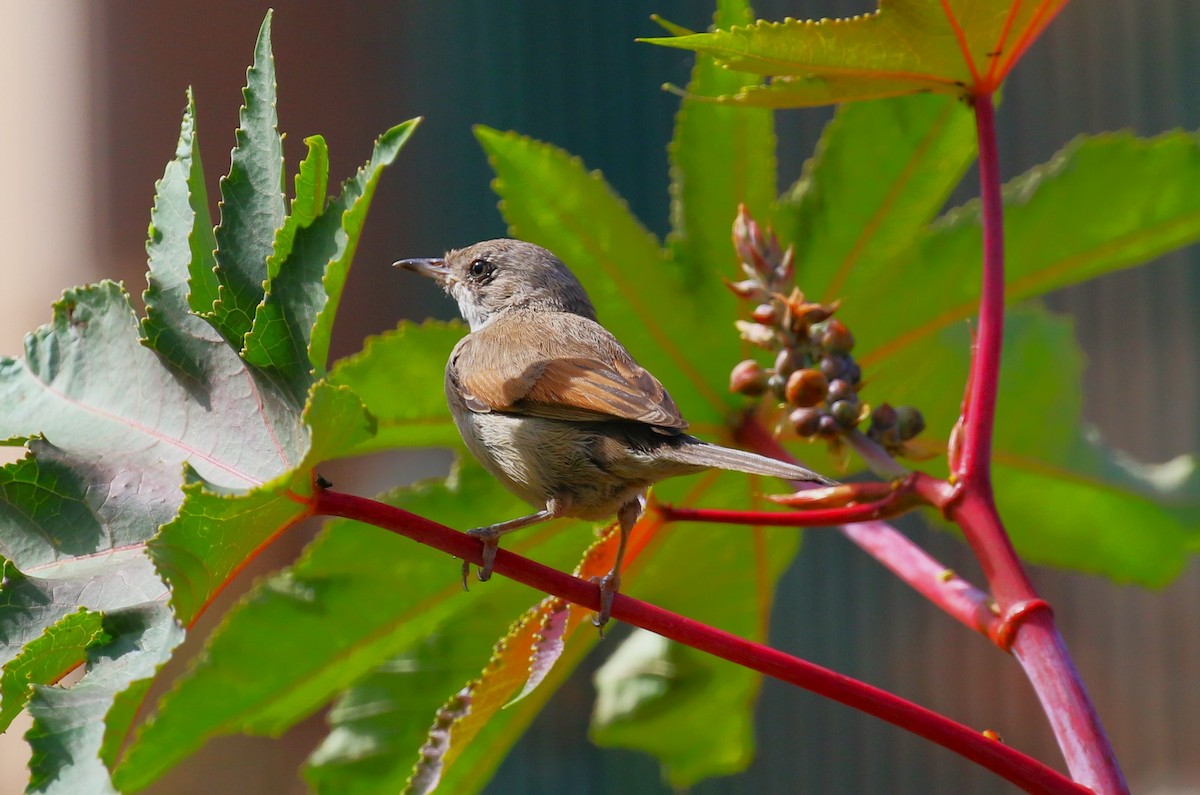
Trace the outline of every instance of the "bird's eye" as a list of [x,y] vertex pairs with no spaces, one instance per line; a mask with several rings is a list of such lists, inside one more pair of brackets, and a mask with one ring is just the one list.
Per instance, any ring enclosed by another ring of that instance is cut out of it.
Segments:
[[469,271],[472,278],[481,279],[489,275],[494,271],[495,267],[492,263],[485,259],[475,259],[471,264]]

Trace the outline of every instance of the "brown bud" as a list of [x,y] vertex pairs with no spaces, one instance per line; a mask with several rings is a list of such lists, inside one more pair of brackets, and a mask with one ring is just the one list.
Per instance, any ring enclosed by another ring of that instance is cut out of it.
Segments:
[[823,412],[818,408],[807,407],[794,409],[788,416],[789,422],[800,437],[810,437],[816,434]]
[[731,372],[729,389],[732,392],[749,396],[759,396],[765,391],[767,383],[767,376],[756,360],[748,359],[737,364]]
[[790,245],[783,253],[775,270],[775,279],[776,283],[779,287],[783,287],[793,281],[794,275],[794,247]]
[[811,369],[804,369],[793,372],[787,382],[785,392],[786,399],[790,404],[801,407],[809,407],[817,405],[825,400],[829,384],[826,378],[819,370]]
[[857,425],[860,413],[860,404],[855,400],[837,400],[830,407],[830,413],[837,421],[842,428],[850,429]]
[[800,357],[794,349],[785,347],[779,351],[775,361],[774,367],[775,371],[785,378],[789,377],[800,365]]
[[881,430],[894,426],[897,421],[897,410],[887,403],[883,403],[874,410],[871,417],[872,423],[872,427]]
[[754,279],[746,279],[746,280],[731,282],[726,280],[726,286],[736,295],[742,299],[760,301],[764,300],[768,297],[768,293],[761,283]]
[[830,318],[827,323],[820,339],[821,346],[828,352],[840,354],[848,354],[854,346],[854,337],[847,327],[839,320]]
[[828,397],[830,401],[837,401],[855,399],[857,394],[854,385],[844,379],[838,378],[829,382],[828,389]]
[[775,324],[778,319],[778,312],[776,306],[770,303],[761,303],[754,308],[751,313],[751,318],[757,323],[767,326],[771,326]]
[[770,327],[747,321],[737,320],[735,324],[740,334],[741,338],[750,343],[769,350],[773,350],[779,347],[775,331]]
[[908,441],[920,433],[925,427],[925,421],[920,411],[910,406],[903,406],[896,409],[897,417],[897,429],[901,440]]

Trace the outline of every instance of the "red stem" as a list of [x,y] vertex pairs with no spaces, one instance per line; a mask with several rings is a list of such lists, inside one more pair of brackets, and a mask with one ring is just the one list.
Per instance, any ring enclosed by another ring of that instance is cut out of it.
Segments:
[[997,636],[1021,663],[1042,704],[1073,777],[1099,794],[1123,795],[1129,791],[1100,721],[1055,625],[1052,612],[1037,595],[1012,546],[995,507],[990,474],[991,449],[999,379],[1004,313],[1004,259],[1002,203],[993,101],[989,93],[974,97],[978,139],[983,231],[983,269],[978,330],[974,348],[966,397],[957,495],[943,508],[946,516],[960,526],[981,565],[1001,613],[1001,630]]
[[967,395],[964,402],[967,413],[960,453],[959,481],[980,492],[991,491],[990,468],[992,441],[998,389],[1004,318],[1004,250],[1002,207],[993,102],[990,95],[975,97],[982,207],[983,239],[983,270],[978,328],[975,340]]
[[[991,638],[995,637],[999,625],[991,597],[954,573],[889,524],[880,520],[840,525],[838,529],[848,539],[866,552],[924,597],[962,624]],[[756,420],[748,415],[736,429],[735,436],[743,445],[762,454],[782,460],[795,462],[795,458]],[[946,497],[942,494],[928,493],[923,495],[932,503],[940,505]],[[945,483],[931,478],[920,482],[930,487]]]
[[[746,640],[619,593],[613,600],[612,617],[863,711],[941,745],[978,764],[1031,793],[1085,795],[1087,790],[1040,762],[974,730],[892,694],[763,645]],[[344,517],[381,527],[477,564],[481,562],[481,543],[476,539],[426,519],[376,501],[326,490],[318,490],[314,498],[315,514]],[[600,598],[598,586],[500,549],[495,558],[494,572],[593,610],[599,609]]]
[[887,505],[881,501],[834,508],[808,509],[796,511],[747,511],[680,507],[668,504],[661,504],[657,508],[668,521],[691,521],[724,524],[739,524],[755,526],[828,527],[846,523],[873,520],[885,515]]

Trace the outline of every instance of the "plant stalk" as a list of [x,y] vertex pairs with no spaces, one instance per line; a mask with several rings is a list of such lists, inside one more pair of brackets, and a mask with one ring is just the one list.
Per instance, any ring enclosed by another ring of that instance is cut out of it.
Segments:
[[1101,795],[1125,795],[1129,791],[1110,744],[1047,606],[1039,599],[1020,562],[1003,527],[994,502],[990,468],[994,422],[997,401],[1004,320],[1004,261],[1003,212],[993,98],[988,92],[973,97],[977,128],[983,232],[983,267],[979,321],[965,400],[962,444],[957,476],[959,492],[944,509],[946,516],[959,525],[980,562],[1005,625],[1001,635],[1025,671],[1042,704],[1073,778]]
[[[1086,795],[1087,790],[1044,764],[973,729],[892,694],[763,645],[755,643],[618,593],[611,608],[613,617],[745,667],[787,682],[877,717],[933,741],[999,775],[1029,793],[1052,795]],[[373,500],[327,490],[318,490],[313,497],[315,514],[342,517],[375,525],[478,564],[482,563],[482,544],[477,539],[413,514]],[[501,549],[495,557],[494,572],[593,610],[600,609],[600,587]]]

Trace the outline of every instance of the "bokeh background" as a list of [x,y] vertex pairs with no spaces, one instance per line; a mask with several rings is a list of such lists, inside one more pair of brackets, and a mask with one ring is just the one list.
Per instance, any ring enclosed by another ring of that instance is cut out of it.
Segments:
[[[367,157],[374,136],[398,121],[422,114],[426,121],[381,183],[340,314],[334,353],[347,354],[403,316],[450,315],[451,307],[428,290],[398,281],[388,264],[398,257],[427,255],[503,233],[486,163],[470,132],[473,123],[514,129],[565,148],[601,170],[653,232],[664,233],[667,219],[666,145],[677,103],[659,84],[687,81],[691,56],[632,41],[657,32],[650,12],[698,29],[711,19],[711,0],[604,2],[433,0],[331,2],[275,0],[274,42],[280,87],[279,118],[293,165],[308,134],[325,135],[339,180]],[[22,334],[49,319],[49,305],[66,286],[106,277],[121,279],[138,295],[144,285],[144,241],[155,180],[172,154],[186,87],[194,85],[211,196],[227,164],[244,76],[266,0],[210,0],[203,4],[125,0],[0,0],[0,152],[4,153],[4,187],[0,192],[0,354],[18,353]],[[837,535],[810,532],[801,558],[783,579],[772,625],[772,644],[893,691],[980,728],[993,728],[1023,750],[1062,766],[1052,737],[1016,664],[924,603]],[[1010,78],[999,114],[1003,173],[1009,178],[1041,162],[1077,134],[1129,127],[1142,134],[1200,126],[1200,5],[1194,0],[1077,0],[1067,7]],[[1070,573],[1036,569],[1033,578],[1052,604],[1136,793],[1200,793],[1200,567],[1194,564],[1169,588],[1152,593]],[[1050,306],[1073,315],[1087,359],[1085,414],[1110,440],[1143,460],[1159,461],[1200,449],[1200,271],[1195,250],[1055,294]],[[758,709],[759,752],[749,772],[696,787],[696,793],[1004,793],[1011,788],[947,752],[838,706],[767,681]],[[592,697],[590,674],[617,643],[602,644],[509,755],[489,793],[664,793],[656,763],[636,753],[595,749],[585,738]],[[154,789],[158,793],[303,793],[295,769],[324,731],[319,714],[277,741],[236,737],[215,741]],[[339,486],[364,494],[448,467],[445,453],[383,456],[338,477]],[[779,113],[781,185],[795,178],[830,111]],[[767,18],[840,16],[871,11],[872,0],[761,0],[755,10]],[[19,724],[0,740],[0,795],[23,791],[25,753]],[[912,523],[905,528],[954,569],[974,576],[975,566],[955,539]],[[314,531],[298,530],[234,585],[285,564]],[[211,622],[194,632],[183,655],[196,652]],[[240,588],[230,588],[208,616],[220,616]]]

